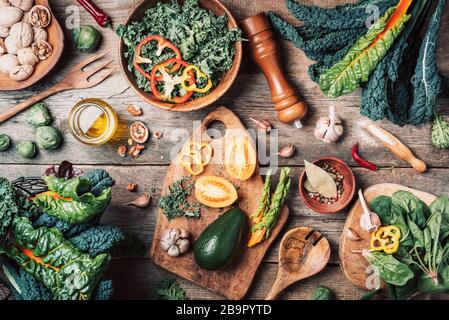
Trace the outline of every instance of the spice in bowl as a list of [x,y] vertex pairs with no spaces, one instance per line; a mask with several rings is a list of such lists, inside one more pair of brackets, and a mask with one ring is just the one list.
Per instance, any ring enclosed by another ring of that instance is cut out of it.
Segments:
[[311,198],[321,203],[330,205],[335,203],[343,196],[344,188],[343,182],[344,176],[338,172],[336,168],[325,162],[322,166],[315,165],[309,162],[305,161],[307,179],[304,182],[304,188],[308,191],[307,195]]

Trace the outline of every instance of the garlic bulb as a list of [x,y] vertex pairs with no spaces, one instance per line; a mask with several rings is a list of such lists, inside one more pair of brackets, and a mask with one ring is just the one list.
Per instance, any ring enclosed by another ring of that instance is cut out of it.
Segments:
[[324,116],[319,118],[316,124],[315,133],[314,131],[315,138],[326,143],[333,143],[337,142],[343,133],[343,128],[341,119],[336,113],[334,106],[329,106],[329,116]]
[[190,244],[190,239],[189,241],[190,235],[186,230],[177,228],[169,228],[164,231],[160,240],[160,245],[162,250],[166,251],[168,255],[173,257],[177,257],[185,253],[189,250]]

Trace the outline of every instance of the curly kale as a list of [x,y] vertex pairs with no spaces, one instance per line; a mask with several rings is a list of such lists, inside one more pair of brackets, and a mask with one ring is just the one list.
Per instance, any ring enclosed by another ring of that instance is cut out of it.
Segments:
[[111,299],[112,298],[113,290],[113,285],[112,280],[101,280],[98,285],[94,294],[93,299],[99,301],[106,301]]
[[449,149],[449,123],[445,120],[439,114],[435,113],[432,128],[432,142],[434,146],[440,149]]
[[19,208],[16,203],[16,192],[13,186],[8,180],[4,178],[0,178],[0,238],[5,236],[11,223],[13,218],[19,213]]
[[115,182],[108,172],[102,169],[95,169],[89,171],[85,173],[83,177],[87,179],[91,182],[93,188],[89,191],[95,196],[99,196],[102,192],[104,190],[115,185]]
[[153,290],[152,294],[155,299],[162,300],[186,300],[187,298],[185,290],[180,287],[175,278],[168,278],[162,280],[159,285],[159,286],[154,289]]
[[[147,10],[141,20],[118,26],[117,33],[123,39],[128,49],[124,56],[128,62],[128,69],[135,74],[138,86],[146,91],[150,91],[148,80],[133,68],[134,52],[136,45],[149,35],[159,35],[173,43],[181,52],[183,59],[189,63],[198,65],[211,79],[214,84],[218,83],[224,72],[231,68],[235,54],[234,42],[241,40],[241,29],[228,29],[228,20],[226,15],[217,16],[210,11],[200,7],[198,0],[187,0],[181,5],[178,1],[160,2],[154,7]],[[142,55],[152,59],[153,63],[141,66],[149,73],[156,64],[174,57],[174,53],[166,49],[159,57],[155,54],[157,49],[155,45],[146,45],[142,51]]]
[[92,256],[96,256],[102,253],[105,253],[110,251],[114,245],[123,240],[124,236],[119,227],[108,225],[97,225],[99,226],[94,226],[73,237],[68,239],[70,241],[77,247],[82,251],[88,253]]
[[365,28],[366,22],[372,13],[366,11],[368,5],[376,6],[379,10],[381,16],[389,8],[397,4],[399,0],[362,0],[354,4],[339,5],[333,8],[325,8],[317,6],[310,6],[302,4],[293,0],[286,0],[287,7],[295,18],[302,21],[306,24],[314,25],[323,28],[331,30],[353,29],[358,28]]
[[88,229],[99,222],[101,218],[101,215],[98,215],[91,220],[87,222],[78,224],[71,224],[62,220],[55,218],[45,213],[38,217],[38,219],[32,224],[35,228],[44,226],[47,227],[55,227],[63,233],[65,237],[71,237],[76,235]]

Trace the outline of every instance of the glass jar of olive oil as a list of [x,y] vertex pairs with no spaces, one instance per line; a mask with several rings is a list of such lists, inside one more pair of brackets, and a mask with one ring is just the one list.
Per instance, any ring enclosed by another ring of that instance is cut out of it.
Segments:
[[76,139],[83,143],[90,145],[102,145],[112,139],[116,132],[118,127],[118,118],[116,112],[109,104],[102,100],[93,98],[81,100],[73,107],[69,115],[68,122],[71,133]]

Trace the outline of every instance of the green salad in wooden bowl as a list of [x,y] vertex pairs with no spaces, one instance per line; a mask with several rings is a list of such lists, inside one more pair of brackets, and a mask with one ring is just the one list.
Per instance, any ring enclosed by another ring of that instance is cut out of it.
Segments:
[[160,108],[178,111],[188,111],[200,109],[213,103],[227,91],[236,78],[241,62],[242,50],[241,41],[241,31],[229,11],[217,0],[187,0],[185,1],[143,1],[134,8],[125,24],[118,26],[117,32],[120,37],[120,53],[122,70],[129,83],[139,96],[151,104]]

